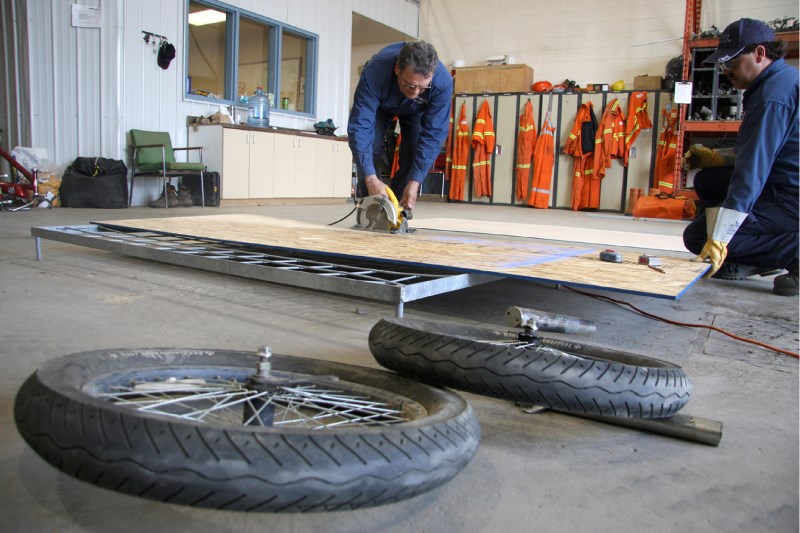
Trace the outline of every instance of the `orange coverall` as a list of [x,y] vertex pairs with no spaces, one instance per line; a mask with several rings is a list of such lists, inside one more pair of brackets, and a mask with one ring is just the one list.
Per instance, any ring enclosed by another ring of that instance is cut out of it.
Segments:
[[600,180],[606,175],[606,168],[610,168],[612,158],[625,158],[625,119],[618,99],[613,99],[606,107],[599,125],[595,142],[594,161],[594,178]]
[[396,138],[390,173],[390,177],[393,178],[399,169],[399,164],[400,146],[402,139],[402,133],[399,133]]
[[446,148],[445,171],[445,179],[448,180],[450,179],[450,172],[452,164],[453,152],[453,141],[452,134],[453,136],[454,115],[455,111],[454,106],[451,106],[451,110],[450,114],[449,123],[448,134],[445,146]]
[[516,192],[516,199],[519,201],[526,201],[528,193],[528,183],[531,170],[531,163],[533,160],[533,153],[537,135],[536,128],[533,117],[533,108],[530,98],[525,105],[525,109],[519,120],[519,126],[517,142],[517,155],[515,172]]
[[549,205],[552,175],[555,158],[554,141],[555,126],[551,121],[551,112],[547,111],[540,133],[536,142],[533,156],[534,160],[534,169],[532,179],[530,194],[528,200],[528,205],[538,208],[547,209]]
[[639,91],[630,93],[628,104],[628,112],[626,121],[625,136],[625,146],[624,165],[627,166],[629,161],[630,150],[636,139],[643,129],[651,129],[653,126],[648,114],[647,91]]
[[676,189],[675,184],[676,180],[675,171],[677,144],[677,133],[676,128],[678,120],[678,114],[676,109],[668,112],[665,108],[662,112],[662,127],[657,147],[654,177],[654,182],[663,193],[674,194]]
[[[574,156],[571,209],[576,210],[587,208],[599,208],[600,190],[600,179],[594,179],[594,153],[595,143],[594,139],[584,139],[584,133],[591,134],[591,128],[586,128],[584,124],[597,121],[594,116],[593,103],[589,101],[582,104],[579,109],[572,129],[565,144],[564,153]],[[584,145],[593,147],[591,151],[584,151]]]
[[473,129],[472,139],[473,153],[473,169],[474,195],[479,198],[484,196],[488,197],[492,196],[491,177],[491,156],[495,148],[495,133],[488,100],[484,100],[479,110]]
[[448,195],[449,199],[458,200],[465,200],[464,187],[465,183],[470,144],[470,138],[469,127],[466,118],[466,103],[462,102],[459,121],[455,131],[456,136],[452,162],[450,170],[450,189]]

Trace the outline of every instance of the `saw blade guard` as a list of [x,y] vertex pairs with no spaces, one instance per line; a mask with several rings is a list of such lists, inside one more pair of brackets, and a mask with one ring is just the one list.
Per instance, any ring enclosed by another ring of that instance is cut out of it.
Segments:
[[401,208],[392,190],[386,186],[386,196],[380,195],[369,196],[363,199],[358,207],[357,218],[357,226],[365,229],[390,231],[400,228],[404,220]]

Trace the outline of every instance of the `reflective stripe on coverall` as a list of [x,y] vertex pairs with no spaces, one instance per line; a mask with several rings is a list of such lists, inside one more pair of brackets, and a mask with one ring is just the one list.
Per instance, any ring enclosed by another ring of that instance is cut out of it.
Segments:
[[630,94],[628,102],[628,112],[626,121],[625,138],[624,166],[628,165],[631,147],[642,130],[651,129],[653,125],[649,118],[648,112],[647,91],[637,91]]
[[675,191],[675,180],[676,182],[675,170],[677,143],[676,144],[677,136],[676,128],[678,120],[678,113],[676,109],[668,112],[665,108],[662,112],[662,127],[657,147],[654,176],[654,181],[658,188],[664,193],[672,195]]
[[495,148],[495,134],[488,100],[484,100],[479,110],[473,129],[472,137],[473,155],[473,172],[474,196],[478,198],[485,196],[490,197],[492,193],[491,180],[491,156]]
[[[585,139],[584,135],[591,135],[591,128],[587,128],[586,124],[596,123],[592,102],[588,101],[582,104],[579,109],[572,129],[565,144],[564,152],[574,157],[571,205],[571,209],[575,210],[592,207],[590,199],[594,200],[599,208],[599,180],[592,179],[594,171],[594,138],[588,144],[589,139]],[[585,151],[584,146],[591,146],[592,151]]]
[[528,200],[528,205],[538,208],[548,209],[550,198],[550,189],[555,158],[554,143],[554,137],[555,127],[551,120],[551,112],[548,110],[534,149],[534,169],[532,179],[530,194]]
[[531,167],[531,163],[533,159],[533,152],[537,136],[536,127],[533,117],[533,108],[530,99],[528,99],[523,113],[519,119],[519,125],[517,143],[517,156],[515,172],[516,191],[516,199],[519,201],[525,201],[528,193],[528,184]]
[[461,107],[458,125],[455,131],[455,145],[450,173],[450,182],[449,199],[458,200],[464,200],[464,187],[465,183],[470,144],[470,136],[469,127],[466,118],[466,104],[464,101]]

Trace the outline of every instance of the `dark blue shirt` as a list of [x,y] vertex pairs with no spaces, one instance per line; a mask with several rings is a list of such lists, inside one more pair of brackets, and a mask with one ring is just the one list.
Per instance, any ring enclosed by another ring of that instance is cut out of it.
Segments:
[[360,176],[376,174],[373,159],[373,143],[375,139],[376,111],[380,109],[392,115],[420,115],[420,132],[416,146],[416,151],[409,176],[410,180],[422,183],[440,151],[447,137],[452,96],[452,76],[440,61],[432,77],[431,88],[423,92],[414,100],[407,99],[400,90],[394,68],[404,42],[389,45],[374,55],[365,66],[356,89],[348,124],[349,144]]
[[788,194],[797,194],[799,157],[798,114],[798,70],[786,64],[783,59],[778,59],[768,66],[745,92],[743,100],[744,112],[735,147],[735,164],[727,196],[721,206],[726,208],[749,214],[765,186],[774,185],[777,191],[786,190]]

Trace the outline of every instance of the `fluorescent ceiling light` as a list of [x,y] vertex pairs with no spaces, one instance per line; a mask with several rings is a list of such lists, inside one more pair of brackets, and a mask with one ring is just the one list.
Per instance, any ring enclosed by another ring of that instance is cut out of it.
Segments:
[[190,13],[188,19],[190,25],[200,26],[226,21],[226,13],[211,9],[206,9],[198,12]]

